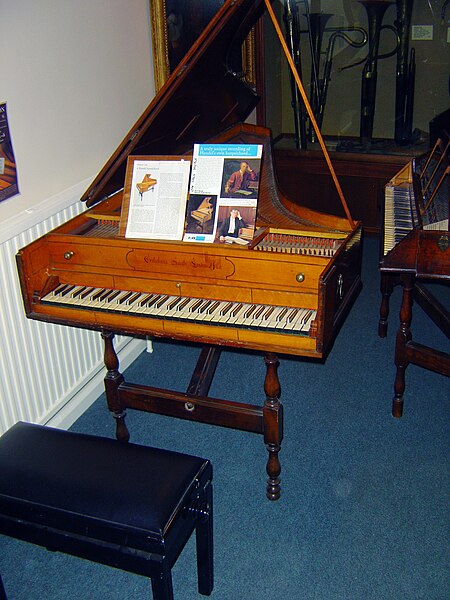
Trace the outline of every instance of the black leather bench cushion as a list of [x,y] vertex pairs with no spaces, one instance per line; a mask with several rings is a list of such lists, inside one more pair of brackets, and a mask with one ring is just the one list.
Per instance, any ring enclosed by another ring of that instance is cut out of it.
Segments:
[[201,458],[149,447],[24,423],[17,423],[0,438],[0,511],[21,517],[21,513],[31,521],[95,537],[103,538],[110,542],[127,544],[148,549],[154,544],[163,542],[165,533],[186,499],[199,483],[203,486],[213,476],[210,462]]

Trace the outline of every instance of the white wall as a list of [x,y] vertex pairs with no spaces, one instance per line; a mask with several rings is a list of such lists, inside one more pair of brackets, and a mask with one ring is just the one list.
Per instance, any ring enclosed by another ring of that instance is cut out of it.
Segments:
[[148,0],[0,0],[0,102],[7,102],[8,119],[18,173],[20,194],[0,203],[0,222],[26,211],[40,202],[97,174],[150,101],[154,95],[153,65]]

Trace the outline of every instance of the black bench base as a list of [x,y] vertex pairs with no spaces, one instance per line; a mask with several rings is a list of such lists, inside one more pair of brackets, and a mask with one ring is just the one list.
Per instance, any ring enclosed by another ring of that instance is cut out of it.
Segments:
[[212,466],[208,460],[179,453],[19,422],[0,438],[0,533],[48,548],[152,578],[153,600],[171,600],[173,596],[171,570],[191,534],[196,531],[198,592],[209,596],[213,588]]

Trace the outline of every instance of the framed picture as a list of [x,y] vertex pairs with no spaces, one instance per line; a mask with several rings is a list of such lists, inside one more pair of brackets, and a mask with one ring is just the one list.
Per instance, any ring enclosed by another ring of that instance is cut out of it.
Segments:
[[[226,0],[149,0],[152,37],[153,45],[154,76],[156,92],[160,89],[184,56]],[[241,55],[234,60],[240,65],[234,70],[242,73],[244,80],[251,85],[255,87],[255,36],[252,30],[243,45]]]

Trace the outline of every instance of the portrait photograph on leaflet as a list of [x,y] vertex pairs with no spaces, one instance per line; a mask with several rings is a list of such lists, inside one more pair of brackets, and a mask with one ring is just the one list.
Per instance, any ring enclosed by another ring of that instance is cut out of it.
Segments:
[[262,153],[262,146],[257,144],[195,144],[194,150],[190,186],[190,198],[187,211],[184,241],[209,243],[247,245],[252,241],[255,231]]

